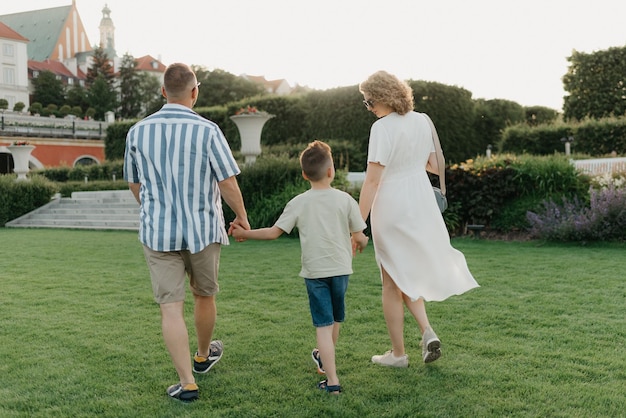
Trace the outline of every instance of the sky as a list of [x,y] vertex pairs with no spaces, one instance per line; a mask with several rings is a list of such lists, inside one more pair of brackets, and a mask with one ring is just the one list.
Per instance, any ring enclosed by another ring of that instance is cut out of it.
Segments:
[[[209,70],[221,69],[234,74],[263,75],[269,80],[285,79],[293,86],[297,84],[317,89],[356,86],[377,70],[385,70],[405,79],[432,81],[468,89],[474,99],[507,99],[528,107],[537,105],[562,110],[564,92],[562,81],[569,67],[568,59],[574,50],[587,53],[626,46],[626,2],[619,0],[436,0],[314,0],[179,0],[166,2],[151,0],[76,0],[78,10],[92,46],[99,43],[99,26],[104,5],[108,5],[115,28],[115,45],[118,56],[128,53],[136,57],[151,55],[167,65],[176,62],[199,65]],[[15,1],[1,0],[0,14],[5,14],[70,5],[72,0],[35,0]]]

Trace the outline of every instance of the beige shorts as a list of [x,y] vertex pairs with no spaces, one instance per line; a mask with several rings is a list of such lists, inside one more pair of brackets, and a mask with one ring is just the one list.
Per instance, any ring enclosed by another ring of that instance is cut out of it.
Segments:
[[185,288],[186,278],[188,274],[191,290],[195,295],[210,296],[217,294],[219,290],[218,279],[219,263],[221,244],[214,242],[198,253],[192,255],[188,250],[165,252],[155,251],[144,245],[144,254],[149,267],[154,297],[158,304],[183,301],[185,297]]

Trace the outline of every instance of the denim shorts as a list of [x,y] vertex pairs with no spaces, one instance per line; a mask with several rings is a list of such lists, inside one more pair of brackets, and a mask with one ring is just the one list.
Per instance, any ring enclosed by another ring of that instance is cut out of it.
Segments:
[[332,325],[336,322],[343,322],[345,318],[345,296],[348,285],[349,275],[343,275],[326,278],[314,279],[305,279],[309,301],[313,325],[316,327],[323,327]]

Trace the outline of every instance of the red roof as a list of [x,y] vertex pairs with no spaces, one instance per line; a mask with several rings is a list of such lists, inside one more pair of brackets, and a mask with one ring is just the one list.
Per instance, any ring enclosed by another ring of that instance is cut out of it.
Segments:
[[137,65],[135,70],[142,71],[152,71],[162,73],[164,73],[166,69],[166,66],[158,60],[149,55],[147,55],[136,59]]
[[18,33],[5,24],[1,22],[0,23],[0,38],[10,39],[19,41],[23,41],[28,42],[29,40]]
[[54,74],[64,76],[70,78],[75,78],[84,79],[85,77],[84,73],[78,69],[78,74],[75,76],[62,62],[53,60],[39,61],[28,60],[28,68],[33,71],[49,71]]

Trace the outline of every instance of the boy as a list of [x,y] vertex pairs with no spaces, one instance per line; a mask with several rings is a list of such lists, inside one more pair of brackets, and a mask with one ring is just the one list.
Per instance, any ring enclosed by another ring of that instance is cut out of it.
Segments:
[[330,146],[320,141],[314,141],[300,154],[300,161],[303,177],[310,182],[311,189],[293,198],[286,206],[282,214],[273,227],[251,230],[246,230],[238,225],[232,224],[232,236],[240,242],[247,239],[264,240],[274,240],[285,232],[290,233],[294,227],[298,228],[300,237],[302,268],[299,275],[305,279],[313,324],[316,328],[317,346],[312,355],[320,373],[325,373],[327,379],[318,383],[318,388],[337,395],[342,391],[336,371],[335,358],[335,349],[341,324],[345,317],[345,295],[349,276],[352,272],[352,257],[357,247],[361,253],[369,240],[362,231],[367,227],[361,216],[357,202],[348,194],[331,187],[335,172]]

